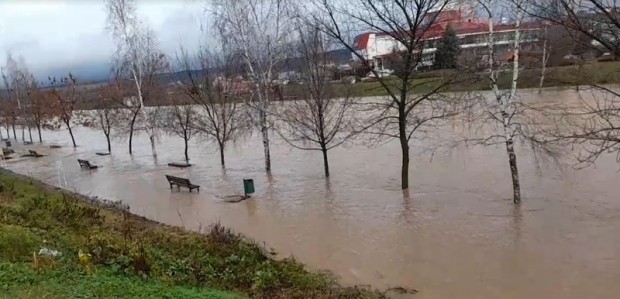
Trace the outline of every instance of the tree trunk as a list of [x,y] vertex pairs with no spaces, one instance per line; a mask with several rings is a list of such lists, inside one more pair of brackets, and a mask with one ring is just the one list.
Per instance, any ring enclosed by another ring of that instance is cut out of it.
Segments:
[[184,138],[184,153],[186,164],[189,160],[188,151],[188,140],[186,135]]
[[135,112],[130,123],[129,142],[128,147],[129,145],[129,153],[131,156],[132,152],[132,143],[134,130],[135,122],[138,114],[139,113]]
[[514,146],[512,137],[506,141],[506,147],[509,159],[509,164],[511,172],[513,187],[513,201],[516,205],[521,202],[520,184],[517,163],[517,158],[514,150]]
[[14,140],[17,140],[16,135],[15,123],[12,123],[12,127],[14,138]]
[[401,173],[401,187],[403,190],[408,189],[409,185],[409,149],[407,137],[406,126],[406,119],[405,110],[404,101],[402,101],[399,107],[399,139],[401,147],[402,156]]
[[153,156],[156,157],[157,155],[155,147],[155,138],[154,134],[151,133],[149,137],[151,145],[152,151]]
[[41,144],[42,142],[41,127],[40,123],[38,123],[37,126],[39,141]]
[[110,138],[109,134],[106,134],[106,138],[107,142],[108,153],[111,153],[111,145]]
[[128,143],[129,147],[129,153],[131,156],[132,152],[132,147],[133,131],[133,125],[130,129],[129,135],[129,139]]
[[6,127],[7,139],[10,139],[10,130],[8,124]]
[[324,146],[322,146],[322,150],[324,167],[325,177],[328,178],[330,177],[329,165],[328,161],[327,148]]
[[261,132],[263,141],[265,160],[266,171],[268,172],[272,171],[271,170],[270,149],[269,138],[267,123],[267,120],[266,111],[262,110],[260,113]]
[[[506,111],[507,102],[505,99],[502,108],[502,113],[504,124],[504,128],[506,139],[506,145],[509,158],[509,162],[513,184],[513,191],[514,195],[513,200],[514,203],[520,203],[521,199],[520,192],[520,184],[519,180],[516,155],[514,149],[514,144],[512,132],[509,122],[509,117]],[[515,39],[513,47],[513,75],[509,101],[513,101],[516,95],[519,72],[520,46],[520,26],[523,15],[523,12],[519,10],[517,14],[517,19],[515,35]]]
[[28,126],[28,130],[30,142],[32,142],[32,135],[31,128],[32,127]]
[[220,160],[222,169],[223,168],[225,168],[225,156],[224,151],[225,147],[223,143],[219,142],[218,142],[220,154]]
[[547,53],[547,40],[545,39],[543,46],[542,63],[540,79],[539,84],[538,94],[541,94],[544,83],[546,70],[547,60],[548,60]]
[[74,149],[75,148],[77,147],[74,137],[74,135],[72,131],[72,129],[70,125],[67,125],[67,129],[68,128],[72,141]]
[[404,190],[409,188],[409,147],[406,140],[404,142],[402,136],[400,139],[402,155],[401,177],[401,188]]

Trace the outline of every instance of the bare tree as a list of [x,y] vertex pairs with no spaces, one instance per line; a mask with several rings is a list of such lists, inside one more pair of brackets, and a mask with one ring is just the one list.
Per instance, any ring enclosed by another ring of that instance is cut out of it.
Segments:
[[518,7],[530,16],[547,21],[551,23],[565,27],[572,36],[573,40],[586,50],[608,52],[616,56],[620,56],[620,33],[618,29],[620,26],[620,10],[616,0],[535,0],[522,3]]
[[5,126],[7,137],[6,139],[10,139],[10,133],[9,129],[11,125],[12,121],[13,109],[13,103],[11,100],[10,91],[6,76],[4,73],[4,68],[0,66],[0,75],[2,75],[4,84],[2,89],[0,89],[0,115],[2,123]]
[[[399,140],[402,154],[401,173],[401,189],[409,189],[410,142],[416,132],[423,127],[432,128],[437,121],[454,115],[460,102],[441,92],[449,90],[449,86],[464,79],[457,74],[434,80],[416,78],[418,68],[427,66],[432,60],[432,53],[425,52],[427,34],[432,28],[436,29],[439,21],[437,17],[450,4],[451,0],[428,0],[414,1],[398,0],[390,1],[356,0],[352,1],[320,0],[304,14],[312,16],[305,18],[326,34],[351,51],[364,67],[369,69],[387,95],[377,101],[370,101],[366,112],[374,114],[369,122],[371,129],[367,133]],[[386,36],[392,40],[393,49],[384,62],[371,56],[363,49],[358,48],[360,39],[351,39],[348,34],[361,30]],[[390,67],[390,72],[384,69]]]
[[[476,143],[483,145],[494,145],[503,144],[506,149],[513,188],[513,201],[516,205],[522,201],[521,188],[515,143],[519,141],[529,145],[537,158],[539,153],[543,154],[545,158],[549,157],[557,161],[557,152],[540,135],[543,117],[546,107],[533,105],[522,101],[518,94],[518,87],[520,64],[521,41],[524,33],[522,28],[524,17],[523,11],[517,8],[524,3],[524,0],[514,0],[510,2],[503,2],[503,8],[498,1],[490,0],[479,0],[481,6],[488,16],[487,59],[487,77],[492,94],[492,98],[490,102],[483,98],[482,106],[479,110],[482,114],[476,118],[483,127],[479,130],[483,136],[478,138]],[[494,26],[496,15],[502,8],[506,12],[515,12],[514,18],[515,22],[511,28],[512,33],[509,37],[504,33],[504,38],[508,37],[511,46],[506,55],[498,55],[498,41],[495,35]],[[511,81],[508,89],[500,89],[499,76],[503,73],[511,74]],[[533,36],[539,36],[538,32],[525,32]],[[531,30],[543,30],[540,28],[532,29],[533,25],[527,27]]]
[[[10,78],[17,101],[17,106],[20,122],[28,128],[29,139],[32,143],[32,127],[37,128],[38,132],[39,142],[42,142],[41,128],[47,117],[47,110],[49,110],[42,96],[38,83],[22,59],[19,64],[9,56],[8,62],[11,79]],[[6,82],[9,80],[5,78]]]
[[[0,126],[5,126],[6,131],[7,135],[7,140],[10,139],[9,128],[9,121],[8,121],[6,108],[9,106],[5,105],[9,102],[7,92],[4,90],[0,90]],[[5,139],[1,129],[0,127],[0,140],[4,140]]]
[[122,74],[123,72],[121,64],[117,64],[114,71],[115,73],[109,84],[108,88],[105,89],[106,93],[106,97],[113,101],[117,105],[121,107],[121,109],[118,113],[118,130],[123,135],[128,135],[128,139],[129,153],[132,154],[133,150],[133,136],[142,121],[143,120],[138,117],[145,114],[141,113],[143,108],[134,94],[131,82],[124,79]]
[[[47,121],[49,117],[48,108],[39,86],[36,81],[31,74],[28,85],[27,98],[26,97],[27,102],[25,106],[29,125],[28,124],[29,130],[33,126],[37,129],[38,137],[40,143],[42,143],[42,136],[41,131],[42,127]],[[32,136],[30,139],[32,140]]]
[[85,126],[94,127],[102,131],[106,138],[108,153],[111,153],[111,142],[112,132],[115,127],[118,127],[118,123],[123,117],[121,106],[118,102],[122,102],[123,94],[123,85],[115,79],[105,85],[99,86],[99,97],[92,111],[87,111],[84,123]]
[[142,113],[145,121],[145,128],[149,136],[153,155],[156,156],[155,144],[158,127],[155,123],[148,122],[151,119],[143,108],[147,99],[154,96],[153,86],[157,84],[156,74],[168,69],[166,58],[162,53],[158,52],[154,34],[149,28],[145,28],[140,22],[136,14],[135,0],[106,0],[106,6],[108,14],[108,27],[116,41],[119,66],[124,78],[129,78],[134,82],[137,104],[132,110],[137,112],[131,118],[130,125],[129,152],[132,153],[132,143],[134,127],[138,113]]
[[10,139],[10,128],[12,128],[13,135],[13,139],[17,140],[15,127],[17,120],[17,106],[16,102],[12,101],[10,96],[7,91],[6,100],[2,102],[1,106],[2,115],[6,128],[7,138]]
[[555,126],[548,128],[546,133],[556,142],[564,146],[577,149],[577,166],[580,168],[589,166],[595,163],[598,158],[606,154],[612,154],[616,156],[616,161],[620,163],[620,112],[620,103],[617,99],[620,94],[615,88],[600,86],[581,86],[577,96],[577,101],[573,103],[566,103],[562,110],[558,108],[550,117],[554,117]]
[[[543,18],[527,14],[525,10],[523,16],[537,23],[536,26],[540,27],[539,31],[535,36],[538,40],[536,47],[540,53],[540,57],[536,61],[535,67],[540,67],[540,74],[538,88],[538,94],[542,94],[546,76],[547,68],[553,56],[556,64],[559,62],[558,58],[563,59],[572,49],[574,43],[570,37],[570,33],[560,26],[549,21],[544,16]],[[527,10],[533,10],[536,6],[531,2],[529,3],[517,0],[511,0],[510,2],[516,9]],[[540,11],[540,14],[547,17],[558,14],[557,6],[552,4],[552,8],[545,7],[544,11]]]
[[551,55],[552,46],[549,40],[549,26],[545,24],[541,36],[542,40],[543,39],[541,47],[541,60],[540,58],[541,66],[541,72],[539,81],[538,94],[542,94],[542,89],[544,84],[546,72],[547,67],[549,59]]
[[67,77],[64,77],[57,81],[56,78],[49,78],[50,86],[53,86],[53,89],[47,93],[52,113],[56,118],[64,124],[71,137],[72,143],[74,148],[77,147],[73,132],[75,111],[78,98],[77,80],[70,72]]
[[517,157],[514,148],[515,135],[519,134],[521,129],[519,120],[514,117],[520,115],[519,110],[521,106],[516,102],[516,97],[519,74],[519,57],[521,33],[520,25],[523,19],[523,14],[519,9],[516,18],[516,22],[514,30],[513,45],[511,51],[512,66],[510,71],[512,72],[512,79],[510,89],[507,91],[500,90],[498,82],[498,76],[502,70],[503,62],[496,63],[497,56],[495,52],[496,48],[494,30],[494,11],[498,9],[496,0],[480,0],[481,5],[484,9],[488,16],[488,75],[489,83],[495,99],[495,103],[488,106],[486,110],[493,120],[497,121],[501,126],[502,134],[492,133],[490,137],[485,139],[484,144],[503,142],[505,144],[508,157],[513,187],[513,203],[521,203],[521,192],[517,161]]
[[16,133],[16,126],[20,121],[19,116],[21,112],[21,107],[22,87],[19,80],[22,76],[17,63],[10,54],[8,54],[5,65],[0,68],[6,92],[7,92],[9,103],[7,103],[6,108],[11,108],[6,111],[11,114],[7,116],[12,127],[14,139],[17,140]]
[[178,63],[183,73],[183,81],[181,86],[183,93],[189,102],[198,105],[192,125],[203,135],[217,143],[220,155],[221,166],[225,168],[225,151],[227,143],[234,141],[245,133],[249,127],[242,104],[237,76],[241,70],[238,63],[234,60],[235,56],[231,54],[210,54],[204,50],[200,50],[194,55],[189,54],[186,50],[181,49],[178,59]]
[[282,124],[276,126],[276,130],[283,139],[293,147],[304,150],[317,150],[322,152],[325,176],[329,178],[330,172],[327,151],[342,144],[354,135],[353,107],[354,103],[352,98],[347,93],[338,95],[334,93],[335,89],[330,83],[331,73],[327,56],[328,42],[320,31],[313,27],[299,25],[299,41],[295,43],[293,51],[297,66],[292,68],[298,72],[303,88],[304,97],[298,100],[283,102],[276,114],[278,119]]
[[[556,123],[554,127],[549,130],[553,140],[569,145],[580,145],[577,159],[583,167],[592,164],[601,156],[605,154],[616,154],[617,161],[620,161],[620,100],[620,93],[616,87],[599,85],[592,82],[578,82],[573,82],[577,87],[578,100],[574,105],[557,110],[554,115]],[[564,27],[577,45],[579,54],[589,52],[595,55],[606,53],[617,58],[620,54],[620,10],[617,1],[597,0],[534,0],[531,4],[519,7],[528,15],[545,20],[553,24]]]
[[185,161],[189,163],[188,146],[189,140],[196,134],[196,130],[194,129],[194,125],[197,115],[195,108],[190,104],[183,102],[174,95],[171,104],[166,107],[163,114],[163,124],[167,132],[181,137],[184,141],[184,153]]
[[286,45],[289,32],[289,26],[290,17],[287,9],[288,1],[278,0],[238,0],[234,1],[222,0],[209,0],[212,4],[214,18],[222,39],[233,52],[239,53],[244,62],[249,79],[255,84],[253,95],[248,103],[249,106],[254,113],[253,122],[260,129],[262,138],[265,158],[265,167],[267,171],[271,171],[271,163],[269,133],[270,123],[268,119],[270,104],[277,95],[275,85],[278,73],[278,67],[286,58]]

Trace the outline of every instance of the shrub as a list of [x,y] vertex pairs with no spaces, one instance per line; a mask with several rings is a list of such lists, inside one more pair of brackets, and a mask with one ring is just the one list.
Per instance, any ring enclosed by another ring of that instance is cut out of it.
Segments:
[[0,260],[17,261],[24,261],[32,259],[33,252],[38,251],[40,242],[40,238],[29,229],[19,226],[0,224]]

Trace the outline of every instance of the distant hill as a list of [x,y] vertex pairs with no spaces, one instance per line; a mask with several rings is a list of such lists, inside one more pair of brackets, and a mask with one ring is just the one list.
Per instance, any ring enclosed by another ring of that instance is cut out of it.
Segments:
[[70,73],[75,76],[80,84],[97,83],[105,82],[109,79],[110,69],[109,63],[99,63],[97,64],[82,65],[73,67],[62,67],[53,69],[46,72],[38,72],[37,79],[43,85],[49,85],[48,78],[52,78],[56,77],[58,79],[66,76]]
[[[111,67],[106,61],[101,63],[92,64],[70,67],[63,67],[57,68],[47,71],[38,72],[37,78],[40,82],[42,86],[47,86],[49,82],[48,77],[55,77],[58,79],[65,76],[70,72],[75,76],[80,84],[95,84],[105,82],[109,80]],[[343,64],[351,61],[351,51],[344,49],[328,51],[326,54],[327,59],[337,64]],[[187,81],[189,77],[186,71],[179,71],[175,72],[157,74],[158,80],[162,83],[167,84],[180,81]],[[283,69],[285,71],[298,70],[301,64],[301,58],[289,58],[284,64]],[[201,70],[194,70],[191,74],[198,77],[202,76]]]

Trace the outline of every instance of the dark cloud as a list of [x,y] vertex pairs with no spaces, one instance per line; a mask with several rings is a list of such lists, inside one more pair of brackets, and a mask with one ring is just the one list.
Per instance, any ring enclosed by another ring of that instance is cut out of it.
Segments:
[[[111,37],[106,31],[106,17],[103,1],[84,1],[62,0],[36,1],[2,0],[0,4],[0,62],[4,61],[5,54],[9,52],[16,57],[22,57],[29,67],[38,77],[47,78],[48,73],[54,73],[73,69],[86,74],[91,66],[95,73],[107,72],[109,68],[108,64],[114,52],[115,47]],[[189,48],[197,46],[200,35],[199,20],[201,16],[201,5],[198,1],[164,0],[160,1],[138,1],[138,13],[144,22],[153,28],[158,37],[160,49],[171,56],[181,43]]]

